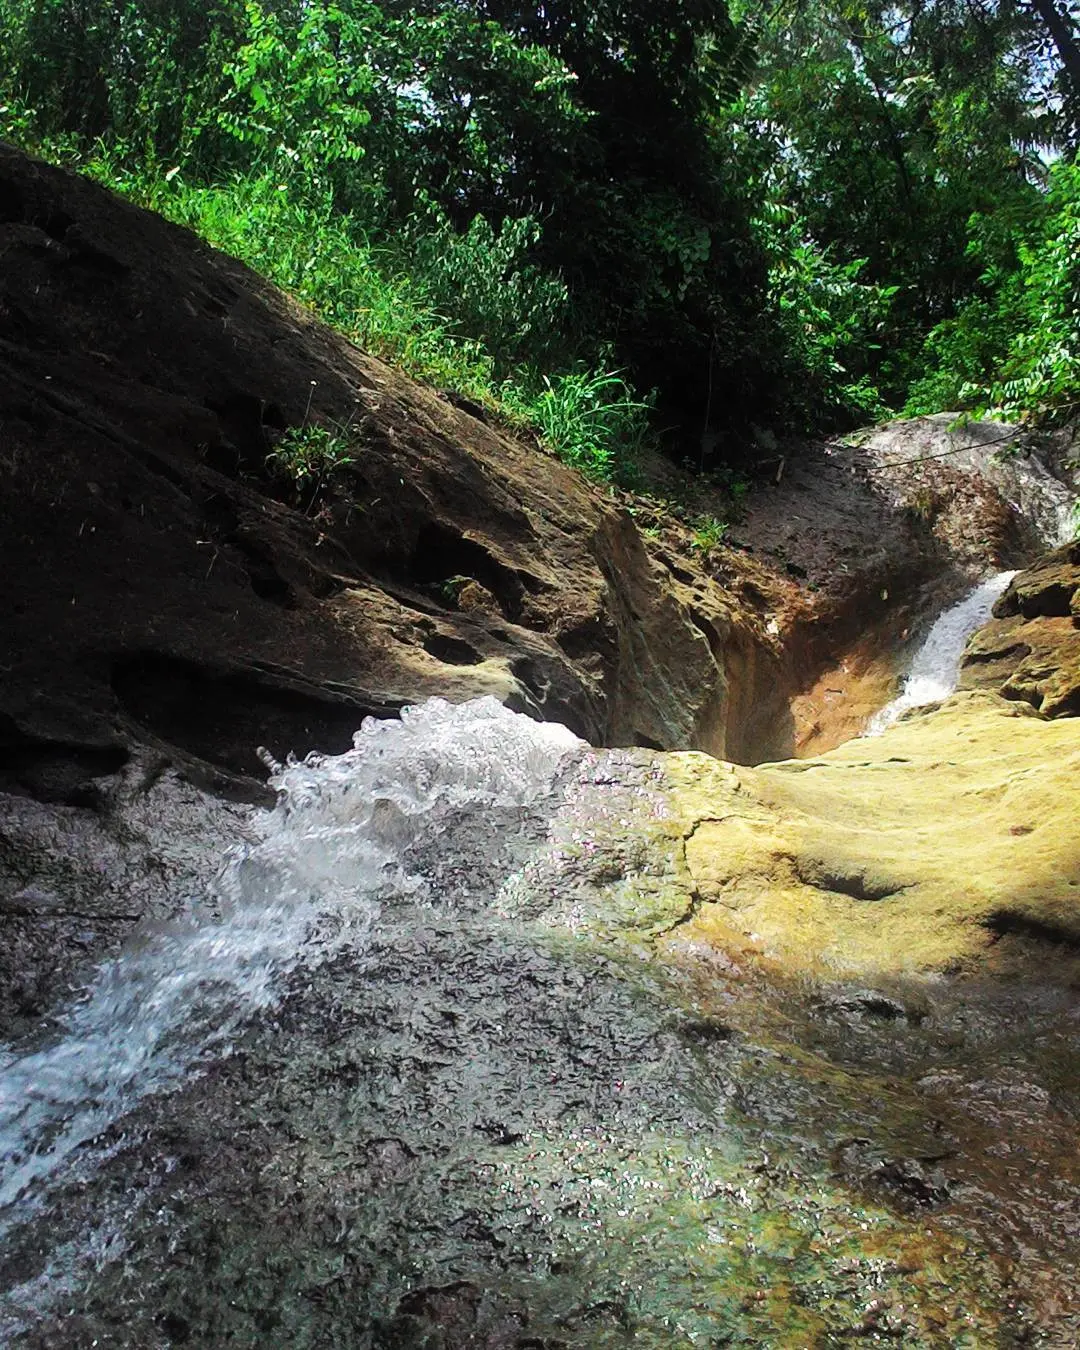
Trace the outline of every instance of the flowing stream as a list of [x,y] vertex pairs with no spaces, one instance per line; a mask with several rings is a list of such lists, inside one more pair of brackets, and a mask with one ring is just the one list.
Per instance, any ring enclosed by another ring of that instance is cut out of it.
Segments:
[[[256,820],[256,841],[230,852],[212,888],[173,925],[145,931],[99,974],[46,1041],[7,1049],[0,1070],[0,1344],[23,1348],[166,1350],[175,1345],[376,1350],[592,1350],[730,1344],[844,1345],[853,1335],[918,1346],[1029,1344],[1013,1288],[985,1254],[986,1235],[936,1224],[926,1205],[951,1201],[953,1181],[938,1169],[974,1113],[948,1068],[960,1053],[978,1091],[977,1128],[1001,1109],[1025,1137],[1052,1138],[1038,1094],[998,1096],[993,1048],[1026,1020],[1025,1045],[1054,1028],[1061,1010],[1022,991],[892,990],[890,997],[789,983],[692,942],[654,958],[697,905],[666,802],[664,758],[646,750],[592,751],[563,727],[536,723],[487,699],[454,707],[435,699],[390,722],[366,721],[350,753],[271,766],[279,805]],[[1007,1232],[992,1186],[981,1177],[971,1225]],[[1024,1198],[1034,1218],[1058,1204],[1056,1170]],[[932,1070],[949,1088],[928,1110],[923,1083]],[[1003,1171],[1010,1225],[1028,1219]]]
[[970,636],[989,619],[994,603],[1001,596],[1016,573],[1008,570],[989,578],[938,617],[916,655],[899,695],[872,718],[864,735],[879,735],[910,710],[941,701],[954,691],[957,685],[961,658]]
[[344,947],[363,949],[380,901],[420,885],[400,863],[409,847],[440,833],[448,812],[481,814],[486,807],[523,806],[549,789],[560,765],[585,747],[561,725],[536,723],[508,712],[492,697],[457,709],[437,698],[404,713],[400,722],[366,719],[352,751],[337,757],[310,756],[303,762],[275,766],[270,784],[281,794],[278,807],[259,821],[260,842],[236,850],[223,867],[212,894],[175,925],[142,933],[119,957],[103,965],[84,997],[62,1019],[60,1036],[29,1052],[9,1047],[0,1060],[0,1238],[41,1208],[53,1183],[70,1180],[69,1163],[84,1177],[96,1157],[84,1149],[145,1097],[174,1087],[197,1062],[227,1056],[240,1026],[278,1001],[292,972],[324,962]]

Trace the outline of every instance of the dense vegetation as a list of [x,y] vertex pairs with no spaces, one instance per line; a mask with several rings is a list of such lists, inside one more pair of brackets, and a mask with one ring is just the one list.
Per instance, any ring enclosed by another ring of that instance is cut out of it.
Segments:
[[249,261],[364,343],[432,380],[532,424],[562,456],[601,477],[625,474],[649,420],[680,456],[717,467],[784,432],[844,427],[891,410],[998,409],[1014,416],[1070,416],[1080,399],[1080,9],[1064,0],[692,0],[576,0],[534,5],[488,0],[0,0],[0,135],[86,169]]

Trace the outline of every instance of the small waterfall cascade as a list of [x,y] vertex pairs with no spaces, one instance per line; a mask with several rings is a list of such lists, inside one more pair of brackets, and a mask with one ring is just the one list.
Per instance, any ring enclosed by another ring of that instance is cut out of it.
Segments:
[[276,1005],[286,978],[305,966],[314,968],[344,948],[364,948],[386,898],[415,891],[421,884],[400,862],[410,847],[438,837],[448,813],[474,816],[478,841],[484,837],[486,811],[526,805],[549,791],[562,767],[585,747],[569,730],[511,713],[490,697],[455,706],[437,698],[403,712],[401,722],[367,718],[348,753],[273,766],[271,781],[280,803],[257,821],[258,842],[236,849],[220,871],[214,895],[188,907],[188,915],[166,928],[142,933],[121,955],[101,966],[90,988],[63,1019],[58,1037],[30,1053],[0,1049],[0,1235],[25,1222],[44,1203],[51,1183],[93,1170],[95,1149],[90,1147],[141,1100],[174,1087],[202,1062],[227,1056],[234,1038],[253,1015]]
[[990,617],[994,603],[1001,596],[1016,573],[1010,571],[997,574],[980,584],[961,600],[939,616],[916,655],[899,695],[872,718],[864,735],[880,735],[908,710],[940,701],[953,692],[957,684],[960,661],[969,638]]

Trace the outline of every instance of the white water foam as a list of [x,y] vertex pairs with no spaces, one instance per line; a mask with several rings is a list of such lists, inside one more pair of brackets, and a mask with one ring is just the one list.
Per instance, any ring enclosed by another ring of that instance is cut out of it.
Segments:
[[994,603],[1017,573],[1011,571],[998,574],[979,585],[959,602],[940,615],[915,657],[899,696],[875,715],[863,735],[879,735],[909,710],[941,701],[954,691],[958,682],[960,661],[970,636],[989,619]]
[[280,793],[279,805],[257,821],[259,843],[236,849],[225,862],[214,891],[224,916],[218,921],[192,919],[143,935],[101,968],[85,996],[63,1019],[61,1037],[45,1049],[0,1057],[0,1236],[31,1217],[47,1198],[48,1186],[74,1167],[93,1170],[94,1150],[88,1146],[146,1096],[173,1087],[203,1059],[228,1055],[233,1037],[254,1012],[273,1005],[283,990],[285,976],[299,966],[317,964],[344,945],[363,946],[381,899],[416,886],[399,865],[404,847],[437,833],[446,810],[482,810],[495,804],[524,805],[549,791],[565,759],[585,748],[565,727],[534,722],[486,698],[455,706],[437,698],[402,712],[401,721],[365,720],[349,753],[275,766],[270,783]]

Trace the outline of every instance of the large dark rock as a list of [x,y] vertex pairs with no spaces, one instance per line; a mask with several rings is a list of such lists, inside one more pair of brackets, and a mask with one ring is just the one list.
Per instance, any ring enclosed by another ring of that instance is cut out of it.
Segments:
[[[4,772],[25,785],[61,747],[80,763],[147,739],[234,781],[259,772],[254,748],[341,750],[364,714],[391,715],[403,704],[436,693],[458,699],[489,692],[536,716],[559,719],[593,741],[734,750],[726,669],[728,649],[769,657],[761,623],[736,621],[721,589],[691,566],[684,585],[651,556],[626,510],[536,449],[515,441],[352,346],[238,263],[95,185],[6,148],[0,151],[0,426],[0,570],[4,682],[0,705],[19,747]],[[283,433],[307,420],[345,429],[352,463],[312,501],[266,466]]]

